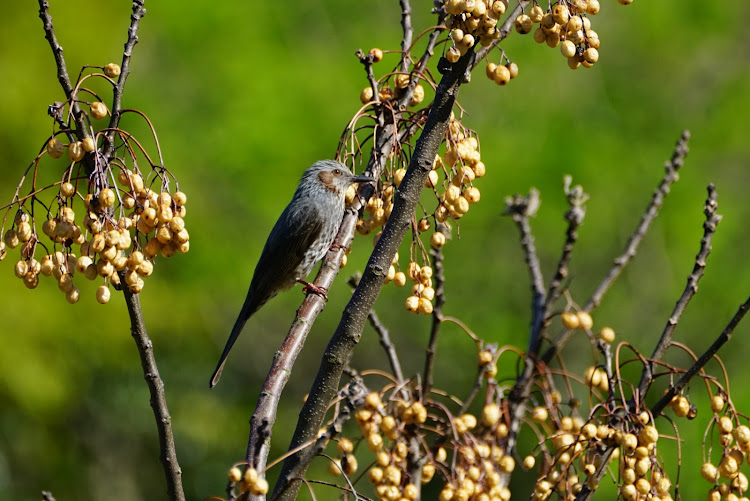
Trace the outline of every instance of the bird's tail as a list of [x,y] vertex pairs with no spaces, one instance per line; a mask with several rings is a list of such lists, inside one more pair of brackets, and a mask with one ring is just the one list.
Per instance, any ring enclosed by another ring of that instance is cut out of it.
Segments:
[[255,299],[252,291],[249,291],[239,315],[233,327],[224,349],[222,353],[216,368],[211,378],[209,385],[212,389],[217,384],[220,378],[227,358],[234,344],[243,328],[250,316],[258,310],[262,304]]

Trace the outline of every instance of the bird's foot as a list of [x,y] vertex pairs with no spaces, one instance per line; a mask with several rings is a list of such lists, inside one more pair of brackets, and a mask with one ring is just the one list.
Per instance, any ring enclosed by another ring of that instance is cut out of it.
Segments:
[[327,291],[326,289],[300,279],[297,281],[303,285],[303,292],[307,294],[308,293],[313,293],[321,297],[326,301],[328,301],[327,295]]
[[345,248],[341,245],[335,242],[331,244],[329,248],[329,251],[337,251]]

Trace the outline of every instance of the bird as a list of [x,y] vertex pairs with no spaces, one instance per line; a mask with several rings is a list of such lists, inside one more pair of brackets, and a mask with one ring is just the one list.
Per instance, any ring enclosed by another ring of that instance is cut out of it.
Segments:
[[353,174],[344,164],[334,160],[319,160],[306,169],[289,204],[285,208],[269,234],[257,264],[243,305],[234,325],[210,382],[211,389],[218,383],[228,355],[248,319],[268,301],[282,291],[289,289],[298,282],[303,283],[306,289],[325,297],[326,291],[304,281],[316,263],[322,259],[330,247],[337,233],[345,211],[345,194],[351,184],[361,182],[373,182],[371,177]]

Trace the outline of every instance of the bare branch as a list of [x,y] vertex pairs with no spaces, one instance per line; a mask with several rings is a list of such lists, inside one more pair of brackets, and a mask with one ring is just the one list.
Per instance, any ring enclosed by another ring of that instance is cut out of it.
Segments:
[[[657,215],[671,189],[671,185],[679,179],[678,171],[683,165],[689,149],[687,144],[690,137],[689,131],[684,130],[674,149],[670,160],[665,163],[665,173],[654,193],[650,202],[640,220],[635,230],[629,239],[624,252],[615,259],[612,267],[586,303],[582,309],[587,312],[593,311],[600,303],[604,295],[612,286],[625,268],[636,254],[639,246]],[[552,345],[544,352],[542,359],[545,363],[549,363],[568,341],[574,331],[568,330],[556,339]]]
[[688,143],[690,136],[689,131],[685,130],[676,144],[671,159],[665,163],[665,174],[653,195],[651,201],[634,232],[629,239],[624,252],[614,260],[613,266],[583,307],[585,311],[590,312],[600,304],[602,298],[617,279],[625,267],[635,255],[639,245],[645,236],[652,222],[656,218],[665,198],[669,194],[671,185],[679,179],[678,171],[682,166],[689,150]]
[[[429,340],[425,356],[425,364],[423,374],[423,385],[422,394],[423,398],[428,395],[433,385],[433,374],[434,360],[437,350],[437,346],[440,330],[444,317],[442,309],[445,303],[445,293],[444,288],[445,280],[442,249],[438,248],[432,248],[430,254],[432,261],[435,296],[435,302],[432,314],[432,322]],[[447,226],[441,224],[438,228],[445,234],[448,230]]]
[[698,284],[704,273],[707,258],[711,250],[711,241],[722,216],[717,214],[716,191],[714,185],[710,184],[708,188],[708,197],[705,204],[704,211],[706,219],[704,223],[704,235],[701,241],[700,249],[696,257],[693,271],[688,277],[686,286],[681,296],[677,302],[669,319],[652,354],[644,368],[638,388],[638,397],[642,403],[653,380],[654,361],[660,361],[670,344],[674,331],[681,317],[698,288]]
[[141,309],[138,295],[131,292],[128,287],[122,287],[125,297],[131,322],[131,333],[136,343],[141,360],[144,376],[151,396],[150,402],[156,421],[160,447],[160,458],[167,482],[167,491],[169,500],[184,501],[185,497],[181,480],[182,474],[177,459],[172,431],[171,420],[166,401],[163,381],[160,376],[153,352],[153,345],[147,333]]
[[70,102],[71,110],[76,122],[76,135],[80,140],[89,136],[84,119],[83,114],[78,103],[73,97],[74,88],[69,75],[63,54],[63,48],[57,40],[53,24],[52,19],[49,13],[49,2],[46,0],[39,0],[39,17],[43,22],[43,26],[45,33],[45,37],[48,41],[52,50],[57,69],[57,77],[66,97]]
[[723,331],[712,344],[699,358],[668,391],[651,409],[652,415],[657,416],[687,384],[718,352],[723,345],[730,340],[735,329],[739,323],[750,309],[750,296],[740,307]]
[[538,350],[541,339],[540,334],[544,318],[545,286],[540,264],[535,247],[534,239],[529,222],[529,217],[535,216],[540,203],[538,190],[532,188],[527,196],[523,197],[516,195],[505,200],[506,210],[504,214],[512,217],[520,232],[520,239],[531,280],[532,300],[532,316],[529,341],[528,355],[534,357]]
[[586,211],[585,203],[588,197],[580,186],[570,187],[572,180],[570,176],[566,176],[565,179],[564,189],[569,207],[564,216],[568,222],[568,226],[566,232],[566,238],[558,265],[554,276],[549,285],[546,298],[544,310],[544,317],[546,321],[549,318],[553,305],[560,295],[563,280],[568,277],[568,265],[572,256],[572,252],[578,236],[577,230],[583,222]]
[[401,72],[408,72],[410,64],[409,55],[409,50],[412,44],[413,34],[413,29],[411,21],[411,16],[412,10],[410,4],[410,0],[400,0],[399,2],[401,7],[402,19],[401,21],[403,34],[401,45],[402,52],[401,67]]
[[125,84],[130,71],[129,67],[133,49],[138,40],[137,34],[139,27],[141,18],[145,15],[146,11],[144,7],[145,0],[133,0],[132,5],[131,23],[128,32],[128,37],[124,47],[121,70],[118,80],[113,90],[113,100],[111,110],[111,115],[107,135],[108,144],[104,151],[105,162],[108,162],[114,150],[114,146],[115,132],[118,128],[122,112],[122,100]]

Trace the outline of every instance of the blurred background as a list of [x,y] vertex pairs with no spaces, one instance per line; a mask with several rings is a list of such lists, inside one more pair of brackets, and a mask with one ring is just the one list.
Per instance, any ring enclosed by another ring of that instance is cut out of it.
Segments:
[[[649,354],[691,272],[701,237],[706,184],[716,183],[722,220],[700,289],[675,335],[700,353],[726,324],[750,290],[747,190],[750,184],[747,118],[750,114],[750,36],[744,26],[750,3],[734,0],[715,5],[698,0],[638,1],[624,8],[614,0],[601,0],[602,10],[591,22],[601,38],[600,60],[593,69],[570,71],[560,53],[514,33],[502,46],[520,69],[520,76],[502,89],[486,79],[481,65],[458,97],[466,112],[464,124],[478,132],[487,175],[478,182],[483,200],[460,222],[460,238],[446,245],[446,314],[458,316],[485,340],[526,348],[531,295],[515,226],[501,215],[504,196],[539,188],[543,206],[533,224],[546,279],[552,276],[564,238],[562,178],[567,173],[592,196],[571,265],[573,299],[584,303],[627,241],[663,172],[663,166],[683,128],[691,130],[690,154],[670,197],[635,259],[594,315],[595,329],[608,324],[636,348]],[[140,298],[166,390],[187,494],[190,500],[223,493],[228,466],[244,457],[249,418],[269,364],[303,297],[298,288],[273,300],[250,321],[232,354],[220,384],[210,392],[207,383],[242,301],[266,235],[291,196],[302,170],[316,159],[333,157],[341,131],[358,108],[366,73],[353,55],[357,48],[399,49],[400,17],[397,1],[205,2],[147,2],[123,103],[147,113],[157,130],[165,161],[188,197],[186,222],[191,235],[191,252],[158,262]],[[95,302],[96,283],[81,283],[81,301],[70,306],[50,278],[31,291],[12,275],[16,250],[0,264],[0,489],[5,499],[35,499],[44,488],[61,500],[77,497],[128,500],[160,499],[165,491],[154,424],[122,296],[115,293],[107,306]],[[46,106],[64,99],[34,2],[9,2],[0,21],[0,149],[0,205],[9,202],[21,175],[52,132]],[[70,0],[52,3],[51,14],[73,78],[82,66],[121,62],[131,3]],[[372,247],[372,237],[359,237],[291,376],[273,436],[273,457],[286,450],[300,404],[349,293],[344,279],[363,266]],[[408,315],[402,307],[407,291],[386,286],[376,305],[400,352],[408,375],[421,370],[430,319]],[[475,372],[475,348],[469,337],[446,325],[439,345],[437,386],[465,396]],[[681,486],[703,492],[710,487],[697,477],[703,432],[711,417],[701,385],[693,383],[691,397],[700,408],[696,421],[679,421],[686,452]],[[749,410],[750,390],[739,383],[745,376],[748,324],[742,324],[723,353],[739,410]],[[368,328],[355,357],[356,368],[386,367],[374,333]],[[412,0],[416,31],[432,26],[431,2]],[[587,349],[570,351],[569,366],[581,370],[591,363]],[[42,163],[49,180],[58,179],[62,163]],[[379,76],[397,64],[395,53],[374,68]],[[521,476],[514,492],[523,498],[531,487]],[[143,132],[134,119],[121,126]],[[669,360],[686,365],[685,356]]]

